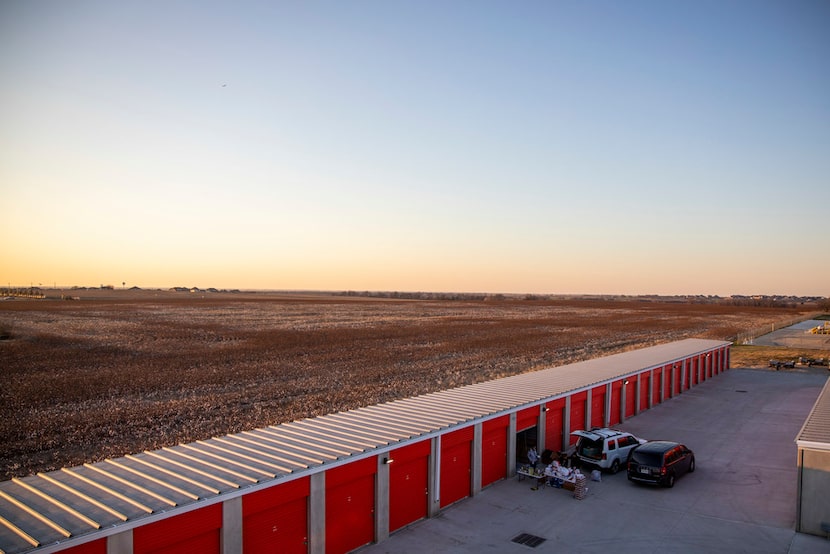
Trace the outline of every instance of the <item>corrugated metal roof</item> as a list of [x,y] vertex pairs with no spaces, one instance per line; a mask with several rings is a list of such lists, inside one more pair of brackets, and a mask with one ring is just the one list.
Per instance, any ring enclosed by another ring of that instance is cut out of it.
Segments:
[[20,553],[100,530],[107,534],[149,521],[145,518],[175,510],[187,510],[235,496],[250,487],[320,471],[333,465],[395,447],[413,439],[429,437],[448,428],[472,423],[573,392],[728,345],[722,341],[690,339],[381,404],[136,454],[0,483],[0,552]]
[[830,379],[828,379],[805,422],[796,438],[796,443],[801,447],[823,450],[830,450]]

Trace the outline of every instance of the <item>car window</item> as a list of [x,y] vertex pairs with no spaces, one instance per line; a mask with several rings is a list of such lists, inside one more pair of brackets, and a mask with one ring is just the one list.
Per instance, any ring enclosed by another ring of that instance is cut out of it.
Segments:
[[609,439],[608,444],[608,451],[615,450],[617,446],[617,439]]
[[645,465],[655,467],[661,465],[660,455],[656,453],[640,451],[634,450],[632,454],[632,460],[641,465]]
[[620,440],[620,446],[623,447],[639,444],[637,440],[632,436],[627,436],[621,439]]

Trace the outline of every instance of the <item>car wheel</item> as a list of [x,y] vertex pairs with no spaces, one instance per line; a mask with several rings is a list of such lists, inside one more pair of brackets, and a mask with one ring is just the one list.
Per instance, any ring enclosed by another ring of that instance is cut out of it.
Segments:
[[669,474],[666,479],[666,486],[667,488],[671,488],[674,486],[675,482],[675,475],[673,474]]
[[691,473],[695,471],[695,459],[693,456],[690,461],[689,468],[688,472]]
[[619,471],[620,465],[619,460],[613,460],[611,467],[610,465],[610,470],[611,474],[615,474]]

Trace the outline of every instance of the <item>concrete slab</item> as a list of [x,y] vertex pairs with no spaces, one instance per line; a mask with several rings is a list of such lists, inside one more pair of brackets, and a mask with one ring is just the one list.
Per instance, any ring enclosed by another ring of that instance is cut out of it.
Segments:
[[[794,439],[826,380],[826,374],[733,369],[617,426],[644,438],[674,440],[685,443],[696,452],[697,471],[679,479],[673,490],[629,483],[624,471],[616,475],[602,474],[602,482],[590,482],[586,499],[576,501],[568,491],[546,487],[534,492],[530,483],[513,478],[501,481],[441,512],[437,517],[420,521],[392,535],[387,541],[360,549],[361,554],[442,552],[453,553],[537,553],[568,552],[595,553],[737,552],[809,554],[830,551],[830,539],[795,533],[797,450]],[[510,541],[522,532],[545,538],[545,542],[534,548]]]

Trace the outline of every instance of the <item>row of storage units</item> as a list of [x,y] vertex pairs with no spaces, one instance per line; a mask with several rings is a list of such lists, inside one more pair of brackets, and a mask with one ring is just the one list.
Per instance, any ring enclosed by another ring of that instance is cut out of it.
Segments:
[[729,342],[689,339],[449,390],[129,456],[0,483],[0,549],[4,552],[132,553],[221,552],[345,553],[379,540],[416,521],[433,516],[454,503],[479,493],[484,488],[516,473],[518,436],[533,429],[539,451],[567,448],[573,430],[617,424],[721,373],[729,367]]

